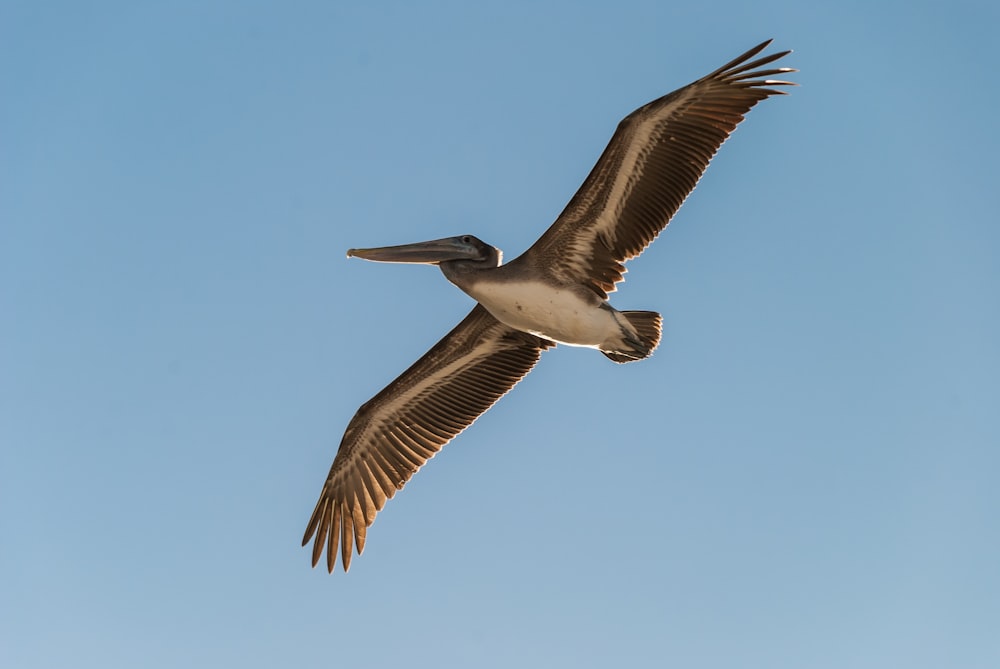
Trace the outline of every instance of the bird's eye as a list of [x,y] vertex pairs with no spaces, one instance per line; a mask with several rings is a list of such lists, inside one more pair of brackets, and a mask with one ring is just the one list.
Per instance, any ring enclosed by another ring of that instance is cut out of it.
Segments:
[[465,243],[472,243],[472,237],[468,235],[462,237],[462,241]]

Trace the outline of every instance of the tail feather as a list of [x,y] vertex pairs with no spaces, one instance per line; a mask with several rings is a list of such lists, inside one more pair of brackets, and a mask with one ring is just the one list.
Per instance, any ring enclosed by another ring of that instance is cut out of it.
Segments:
[[617,314],[624,317],[635,331],[635,338],[630,335],[624,340],[628,347],[626,350],[601,350],[604,355],[615,362],[622,363],[643,359],[651,355],[660,342],[662,325],[662,318],[659,313],[650,311],[622,311]]

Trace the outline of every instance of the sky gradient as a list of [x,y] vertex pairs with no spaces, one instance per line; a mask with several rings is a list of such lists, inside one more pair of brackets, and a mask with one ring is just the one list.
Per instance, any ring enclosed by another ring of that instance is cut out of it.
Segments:
[[[212,2],[142,3],[0,3],[0,666],[15,667],[531,666],[986,668],[1000,667],[1000,245],[994,40],[1000,12],[992,3],[849,2],[826,6],[766,1],[759,3],[432,3]],[[658,309],[665,317],[662,346],[648,361],[617,366],[595,351],[558,347],[510,394],[417,474],[379,516],[349,574],[313,570],[299,542],[344,428],[356,409],[454,326],[473,304],[435,269],[346,260],[345,250],[470,233],[516,257],[554,220],[593,165],[621,118],[641,104],[690,82],[771,36],[800,86],[757,106],[722,150],[671,225],[630,269],[611,302],[619,309]]]

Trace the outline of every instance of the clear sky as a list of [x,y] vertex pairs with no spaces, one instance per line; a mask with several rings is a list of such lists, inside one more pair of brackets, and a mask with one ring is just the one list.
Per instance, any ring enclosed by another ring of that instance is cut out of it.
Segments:
[[[344,666],[537,667],[995,668],[1000,665],[1000,276],[996,43],[1000,14],[996,2],[756,2],[470,3],[198,2],[2,2],[0,17],[0,665],[11,668]],[[346,260],[345,249],[472,233],[516,257],[556,218],[628,111],[709,72],[769,36],[800,72],[791,95],[761,103],[725,146],[669,229],[635,262],[612,302],[620,309],[657,309],[666,317],[663,343],[652,359],[620,367],[592,350],[558,348],[513,392],[426,466],[380,515],[348,575],[311,569],[300,538],[346,424],[356,409],[455,325],[472,303],[434,269]]]

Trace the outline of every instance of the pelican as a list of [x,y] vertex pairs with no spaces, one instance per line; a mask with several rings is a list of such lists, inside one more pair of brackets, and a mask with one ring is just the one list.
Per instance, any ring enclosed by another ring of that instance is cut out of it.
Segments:
[[661,232],[695,186],[717,150],[756,102],[784,92],[773,87],[795,84],[766,78],[796,71],[790,68],[764,68],[791,51],[754,58],[770,44],[769,39],[697,81],[644,105],[624,118],[584,183],[553,224],[524,254],[503,265],[501,251],[471,235],[397,246],[348,250],[347,255],[373,261],[437,265],[447,279],[478,302],[469,314],[434,347],[373,398],[362,405],[348,425],[305,532],[302,546],[313,540],[312,563],[315,568],[325,549],[327,570],[333,572],[339,551],[344,572],[349,569],[354,548],[361,555],[368,528],[384,505],[440,449],[471,424],[532,369],[543,351],[559,343],[596,349],[618,364],[649,357],[660,341],[661,316],[653,311],[620,311],[609,305],[607,296],[624,277],[626,261],[639,255]]

